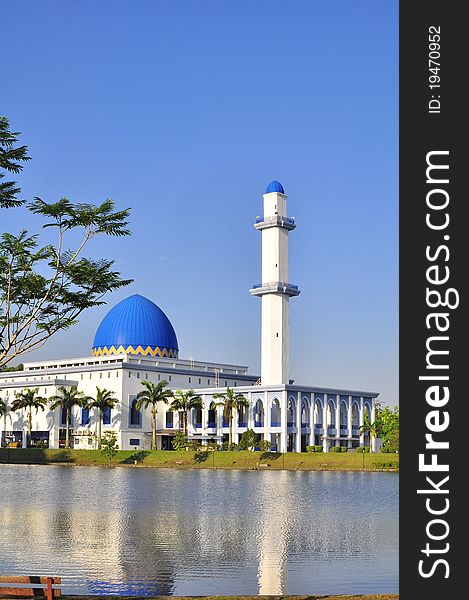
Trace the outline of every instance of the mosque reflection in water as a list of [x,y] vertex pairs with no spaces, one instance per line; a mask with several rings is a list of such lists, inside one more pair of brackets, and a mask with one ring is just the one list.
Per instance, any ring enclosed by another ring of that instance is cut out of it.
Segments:
[[348,473],[193,471],[156,470],[124,468],[108,469],[84,467],[35,467],[3,465],[0,495],[0,571],[11,574],[27,572],[62,575],[64,593],[73,594],[173,595],[391,592],[397,590],[397,477],[392,474]]

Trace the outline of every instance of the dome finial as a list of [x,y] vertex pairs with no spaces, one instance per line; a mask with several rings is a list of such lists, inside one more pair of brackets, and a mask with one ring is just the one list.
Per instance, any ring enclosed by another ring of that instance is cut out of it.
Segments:
[[285,193],[282,185],[279,181],[275,180],[273,180],[267,187],[265,193],[270,193],[275,192],[283,194]]

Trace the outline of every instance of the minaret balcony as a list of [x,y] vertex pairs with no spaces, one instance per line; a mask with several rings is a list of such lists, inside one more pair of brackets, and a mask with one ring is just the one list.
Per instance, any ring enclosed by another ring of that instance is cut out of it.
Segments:
[[277,215],[273,216],[263,217],[258,216],[254,225],[254,227],[258,230],[274,227],[281,227],[288,230],[292,230],[296,228],[295,218]]
[[265,294],[274,293],[278,293],[285,294],[289,296],[297,296],[301,293],[298,286],[284,282],[266,282],[268,283],[255,284],[250,290],[251,295],[256,296],[261,296]]

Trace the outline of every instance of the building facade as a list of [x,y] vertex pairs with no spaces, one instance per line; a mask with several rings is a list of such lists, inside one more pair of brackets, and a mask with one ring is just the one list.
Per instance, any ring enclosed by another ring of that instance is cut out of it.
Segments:
[[[99,326],[94,339],[91,357],[25,363],[23,371],[0,372],[0,397],[6,402],[7,410],[0,420],[0,440],[3,447],[47,446],[53,448],[63,447],[65,442],[65,416],[59,407],[53,411],[48,407],[32,414],[32,434],[29,440],[26,410],[12,411],[11,406],[16,394],[27,388],[37,389],[38,395],[47,398],[57,395],[60,387],[76,385],[86,396],[95,397],[97,386],[114,392],[117,402],[116,407],[102,414],[102,429],[116,431],[121,449],[149,449],[151,441],[151,419],[149,411],[137,410],[135,397],[142,389],[142,381],[166,381],[170,390],[196,390],[203,400],[203,408],[191,412],[188,421],[188,437],[204,445],[211,441],[220,443],[228,439],[229,425],[214,395],[233,387],[247,399],[249,405],[234,418],[233,441],[237,442],[244,431],[251,428],[278,451],[304,452],[307,446],[320,445],[326,453],[334,446],[356,447],[370,444],[367,434],[359,434],[367,413],[373,422],[377,394],[373,392],[295,385],[289,374],[289,300],[300,294],[299,287],[288,282],[288,234],[296,228],[295,220],[287,216],[287,197],[281,184],[275,180],[267,188],[263,198],[263,216],[258,216],[254,226],[262,234],[262,281],[250,290],[252,295],[261,298],[261,376],[250,375],[246,366],[180,359],[176,333],[166,314],[152,301],[137,294],[123,300],[110,310]],[[70,427],[74,448],[95,448],[98,412],[74,406]],[[157,448],[171,448],[171,439],[180,427],[180,414],[168,411],[168,405],[161,403],[157,416]],[[371,449],[376,450],[376,441],[371,439]]]

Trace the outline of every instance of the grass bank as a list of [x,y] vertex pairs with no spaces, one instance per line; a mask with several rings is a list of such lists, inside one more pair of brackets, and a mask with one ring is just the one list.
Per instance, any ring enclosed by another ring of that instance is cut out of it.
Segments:
[[31,449],[4,449],[0,450],[0,464],[60,464],[83,465],[103,465],[160,468],[192,469],[269,470],[289,469],[294,470],[379,471],[386,470],[399,471],[399,454],[389,454],[327,453],[290,453],[284,454],[265,452],[235,451],[189,451],[180,453],[175,451],[118,451],[117,455],[110,461],[97,450]]

